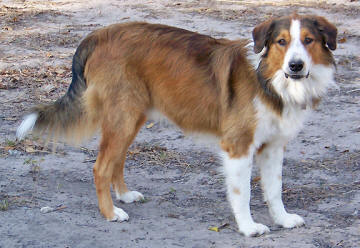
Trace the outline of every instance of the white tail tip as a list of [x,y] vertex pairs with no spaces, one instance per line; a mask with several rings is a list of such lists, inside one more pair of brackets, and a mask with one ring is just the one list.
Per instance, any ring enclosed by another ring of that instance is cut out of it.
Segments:
[[18,128],[16,134],[18,140],[22,140],[29,132],[31,132],[35,124],[38,117],[38,113],[32,113],[30,114],[25,116],[22,122]]

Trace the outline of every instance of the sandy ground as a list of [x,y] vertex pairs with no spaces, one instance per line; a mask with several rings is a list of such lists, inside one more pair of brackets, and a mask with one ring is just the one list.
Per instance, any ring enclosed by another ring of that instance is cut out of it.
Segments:
[[[258,1],[201,1],[113,1],[60,1],[0,1],[0,236],[0,247],[208,247],[360,247],[360,152],[360,72],[359,42],[360,38],[360,1]],[[255,238],[246,238],[236,232],[236,225],[226,197],[221,166],[214,147],[201,145],[184,136],[179,130],[167,123],[147,123],[130,149],[127,162],[126,179],[130,188],[142,192],[146,198],[145,202],[132,204],[115,203],[130,215],[130,221],[123,223],[112,223],[105,221],[98,211],[92,172],[92,168],[97,152],[97,136],[79,148],[59,144],[56,153],[51,153],[36,136],[20,143],[15,140],[15,130],[25,112],[36,103],[53,101],[65,92],[71,77],[71,59],[75,49],[83,37],[92,30],[111,23],[137,20],[173,25],[218,37],[235,38],[251,38],[251,30],[257,24],[271,16],[280,16],[294,12],[324,15],[339,28],[338,48],[335,52],[337,67],[336,80],[340,89],[333,89],[308,121],[298,137],[288,145],[284,167],[284,201],[289,211],[303,215],[307,226],[286,231],[271,222],[262,198],[256,170],[253,177],[251,208],[255,220],[270,226],[271,234]],[[41,214],[40,209],[45,206],[53,207],[55,211]],[[208,227],[222,227],[219,232],[210,231]]]

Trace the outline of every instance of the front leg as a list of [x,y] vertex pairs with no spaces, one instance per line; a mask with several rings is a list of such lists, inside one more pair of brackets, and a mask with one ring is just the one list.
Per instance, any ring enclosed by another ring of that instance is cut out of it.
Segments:
[[304,225],[304,219],[298,215],[287,213],[284,207],[281,195],[282,193],[282,168],[284,148],[282,145],[268,144],[258,151],[256,158],[256,163],[260,166],[261,182],[264,194],[264,198],[268,205],[270,214],[275,223],[283,227],[287,228],[291,228],[299,226]]
[[225,175],[226,177],[227,192],[228,198],[235,216],[236,221],[238,225],[239,231],[246,236],[257,236],[267,232],[269,232],[269,228],[263,224],[255,223],[251,217],[250,208],[250,181],[252,168],[253,152],[249,152],[248,154],[239,158],[231,158],[228,153],[223,153]]

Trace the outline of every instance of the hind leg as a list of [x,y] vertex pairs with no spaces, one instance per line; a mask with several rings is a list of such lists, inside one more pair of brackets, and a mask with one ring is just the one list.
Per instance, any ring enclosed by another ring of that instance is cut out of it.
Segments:
[[[94,167],[94,176],[100,211],[108,221],[123,221],[129,218],[127,214],[122,209],[114,207],[110,192],[110,186],[112,181],[115,186],[115,187],[124,191],[127,189],[123,179],[116,181],[120,183],[114,184],[115,176],[114,178],[114,173],[116,174],[122,170],[124,163],[127,149],[139,128],[136,127],[139,120],[144,118],[141,114],[137,115],[133,113],[127,117],[125,112],[120,121],[112,122],[108,121],[104,121],[102,127],[102,138],[98,157]],[[120,173],[120,179],[124,175]]]
[[[139,201],[144,199],[144,197],[140,192],[134,191],[129,191],[124,180],[124,168],[126,157],[126,152],[125,150],[125,153],[121,154],[122,158],[119,164],[118,163],[114,169],[112,179],[113,190],[115,191],[117,199],[122,201],[126,203],[130,203],[135,201]],[[143,125],[146,119],[145,115],[141,115],[138,120],[135,126],[134,131],[131,137],[128,138],[126,146],[126,150],[128,148],[134,139],[136,135],[140,129]]]

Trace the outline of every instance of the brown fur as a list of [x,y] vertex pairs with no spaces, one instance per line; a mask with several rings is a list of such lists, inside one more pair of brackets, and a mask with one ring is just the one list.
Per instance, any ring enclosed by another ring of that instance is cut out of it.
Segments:
[[233,188],[233,192],[238,195],[242,194],[241,193],[239,189],[240,188]]
[[[73,82],[65,96],[52,105],[34,109],[40,115],[35,127],[38,130],[48,130],[52,133],[63,134],[67,137],[79,139],[91,134],[100,127],[102,134],[99,153],[94,168],[94,175],[100,211],[108,220],[112,220],[114,215],[110,189],[111,184],[119,194],[128,192],[123,176],[127,149],[146,120],[146,115],[149,110],[155,109],[161,112],[185,131],[209,133],[218,137],[221,141],[221,147],[233,158],[238,158],[247,154],[250,146],[253,142],[256,124],[256,112],[253,105],[253,98],[258,97],[280,115],[284,104],[267,82],[275,68],[279,68],[278,57],[285,53],[273,44],[271,28],[274,20],[259,25],[253,32],[256,52],[260,52],[264,46],[270,47],[257,74],[246,58],[245,40],[232,41],[224,39],[218,39],[181,29],[167,26],[142,23],[115,24],[93,32],[81,43],[74,57],[73,66]],[[287,23],[285,18],[279,19],[285,27]],[[286,31],[277,34],[286,37]],[[326,40],[331,43],[331,37]]]
[[246,58],[245,41],[231,41],[223,39],[216,39],[188,31],[162,25],[152,25],[144,23],[114,24],[92,33],[98,44],[87,61],[84,73],[88,87],[83,96],[85,111],[89,119],[97,121],[102,131],[100,150],[94,169],[94,174],[100,210],[107,219],[113,218],[113,206],[109,189],[111,184],[120,193],[128,192],[122,176],[126,151],[145,119],[146,112],[156,108],[185,131],[195,131],[217,135],[221,140],[222,148],[233,157],[240,157],[247,153],[249,145],[253,142],[253,137],[256,121],[252,101],[260,90],[255,73]]
[[82,96],[87,87],[84,76],[84,67],[90,54],[97,44],[97,39],[91,34],[83,40],[77,49],[73,57],[72,74],[72,82],[66,94],[55,102],[47,105],[39,105],[32,109],[32,112],[39,114],[33,131],[41,133],[47,132],[49,135],[48,139],[64,139],[70,142],[77,143],[85,137],[92,135],[97,130],[98,124],[96,120],[89,118],[84,108]]

